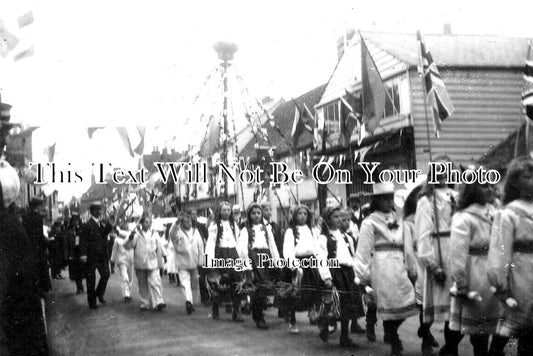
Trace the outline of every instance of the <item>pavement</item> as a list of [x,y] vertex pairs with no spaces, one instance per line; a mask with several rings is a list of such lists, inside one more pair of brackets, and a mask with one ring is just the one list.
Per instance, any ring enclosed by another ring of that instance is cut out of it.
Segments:
[[[377,341],[372,343],[367,340],[365,335],[350,334],[352,338],[360,347],[347,351],[338,346],[339,331],[332,333],[328,342],[324,343],[319,339],[317,327],[310,325],[306,313],[297,313],[299,335],[290,334],[287,323],[277,317],[277,309],[269,308],[266,312],[266,320],[270,330],[259,330],[247,314],[244,323],[231,322],[231,314],[226,314],[221,307],[221,320],[215,321],[210,318],[210,306],[195,305],[196,311],[191,315],[186,314],[182,289],[168,284],[168,278],[163,277],[163,295],[168,308],[163,311],[141,311],[136,280],[132,289],[132,304],[125,304],[121,294],[120,277],[116,271],[111,275],[105,297],[108,303],[95,310],[88,309],[86,295],[75,295],[75,284],[67,279],[53,281],[53,290],[48,294],[46,308],[51,355],[218,355],[353,355],[370,356],[390,354],[390,346],[383,343],[383,329],[380,321],[376,329]],[[416,335],[419,318],[413,317],[404,322],[399,329],[404,348],[404,356],[420,355],[420,340]],[[461,343],[459,355],[464,356],[474,355],[469,341],[466,337]],[[432,326],[432,331],[439,343],[443,345],[443,323]],[[364,320],[360,319],[360,325],[364,327]],[[63,271],[63,276],[68,276],[68,272]]]

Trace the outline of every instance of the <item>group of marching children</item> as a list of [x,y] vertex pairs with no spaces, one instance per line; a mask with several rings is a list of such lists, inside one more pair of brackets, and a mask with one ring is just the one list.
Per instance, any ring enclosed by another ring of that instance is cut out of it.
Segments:
[[[496,186],[476,182],[455,187],[447,186],[444,175],[435,177],[437,184],[411,184],[404,192],[403,212],[396,211],[394,185],[378,183],[373,186],[368,211],[364,212],[356,205],[347,209],[329,206],[323,210],[319,227],[313,223],[312,213],[306,206],[298,205],[291,209],[288,227],[281,238],[276,237],[276,229],[263,218],[261,206],[253,204],[248,208],[245,226],[239,231],[228,203],[222,203],[218,208],[215,221],[210,225],[206,251],[210,258],[251,258],[252,268],[241,273],[231,269],[221,270],[215,283],[238,286],[230,291],[233,306],[233,321],[243,321],[239,311],[242,286],[249,282],[259,285],[266,280],[278,279],[292,284],[297,292],[284,297],[280,309],[290,323],[290,333],[298,333],[296,311],[318,309],[328,291],[333,290],[338,297],[339,311],[333,318],[319,324],[321,340],[327,340],[332,324],[340,321],[340,346],[356,347],[348,332],[364,333],[356,319],[365,315],[361,301],[366,303],[366,333],[369,340],[374,342],[377,317],[383,321],[384,341],[391,345],[391,355],[401,355],[404,349],[397,331],[405,319],[418,314],[420,323],[417,333],[422,340],[422,354],[432,354],[439,345],[431,333],[433,322],[444,322],[444,344],[438,351],[438,355],[458,355],[458,346],[464,335],[468,335],[475,355],[502,355],[510,337],[517,338],[517,355],[533,355],[533,159],[523,158],[511,162],[503,187],[503,197],[501,201]],[[298,260],[308,259],[335,260],[339,265],[335,267],[318,264],[317,268],[298,268],[291,266],[276,274],[258,267],[258,253]],[[264,316],[265,298],[257,289],[252,296],[252,317],[260,329],[268,328]],[[219,319],[218,302],[213,302],[213,319]]]
[[[401,355],[403,350],[398,331],[404,319],[418,315],[420,323],[417,333],[422,340],[422,354],[432,354],[439,345],[431,333],[433,322],[444,322],[444,343],[438,355],[458,355],[458,345],[465,334],[469,336],[475,355],[502,355],[510,337],[516,338],[518,355],[533,355],[533,160],[523,157],[512,162],[508,169],[501,202],[495,186],[480,183],[462,184],[457,190],[445,183],[445,175],[434,177],[438,184],[410,184],[401,194],[404,199],[402,210],[397,212],[394,185],[385,183],[374,184],[368,209],[363,212],[357,198],[349,200],[350,208],[328,207],[321,212],[320,223],[315,224],[312,212],[304,205],[293,206],[288,217],[288,227],[283,233],[271,219],[270,206],[251,203],[240,223],[235,220],[232,206],[227,202],[220,203],[209,226],[201,229],[194,212],[183,212],[168,233],[169,248],[173,249],[175,266],[185,297],[186,313],[191,314],[195,311],[193,292],[205,277],[212,304],[212,320],[220,319],[219,307],[223,302],[231,305],[233,322],[243,322],[241,303],[249,297],[252,318],[259,329],[269,329],[264,315],[269,295],[278,294],[275,303],[279,309],[278,316],[288,320],[290,333],[298,334],[296,312],[309,311],[310,320],[318,322],[320,337],[324,342],[340,320],[340,345],[349,348],[356,347],[348,333],[365,333],[370,341],[375,341],[375,326],[378,317],[383,321],[384,341],[391,345],[391,355]],[[131,302],[130,288],[134,268],[138,281],[142,308],[165,309],[159,270],[163,267],[163,250],[157,233],[151,230],[151,217],[143,214],[139,227],[130,232],[118,229],[112,259],[120,271],[125,302]],[[308,269],[293,263],[282,269],[260,267],[260,255],[272,258],[328,262],[312,264]],[[224,266],[202,269],[205,253],[206,261],[248,259],[252,263],[241,269]],[[272,293],[274,281],[288,286],[284,293]],[[366,332],[356,321],[366,315]],[[324,305],[336,305],[330,314],[324,313]],[[323,311],[319,318],[313,317],[313,311]]]

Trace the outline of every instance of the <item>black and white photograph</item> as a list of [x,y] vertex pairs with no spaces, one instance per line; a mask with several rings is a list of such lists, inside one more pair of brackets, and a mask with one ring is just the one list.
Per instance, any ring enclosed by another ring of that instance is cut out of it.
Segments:
[[152,0],[0,0],[0,356],[127,355],[188,355],[533,356],[533,127],[533,2],[522,0],[495,1],[353,0],[190,1]]

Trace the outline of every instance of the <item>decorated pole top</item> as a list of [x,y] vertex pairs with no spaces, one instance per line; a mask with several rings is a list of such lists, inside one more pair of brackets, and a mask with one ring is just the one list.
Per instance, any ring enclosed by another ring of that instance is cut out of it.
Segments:
[[227,41],[218,41],[213,45],[213,49],[217,52],[218,56],[219,59],[224,61],[224,62],[233,60],[233,57],[235,53],[238,49],[238,45],[233,42]]

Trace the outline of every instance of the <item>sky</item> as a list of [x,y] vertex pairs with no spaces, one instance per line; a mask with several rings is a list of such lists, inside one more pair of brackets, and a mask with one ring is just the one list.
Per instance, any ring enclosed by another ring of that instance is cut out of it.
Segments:
[[[250,1],[91,0],[0,0],[0,18],[6,27],[21,39],[20,47],[34,45],[34,55],[15,63],[10,56],[0,59],[0,91],[3,101],[13,105],[12,120],[42,127],[35,132],[35,159],[43,159],[44,148],[56,142],[56,162],[76,162],[86,168],[92,161],[111,160],[115,164],[130,167],[135,164],[123,147],[113,126],[128,126],[135,146],[135,125],[150,126],[145,151],[150,152],[153,146],[171,146],[182,149],[198,137],[200,113],[211,108],[216,87],[203,86],[205,79],[219,63],[212,45],[219,40],[230,40],[238,43],[239,49],[235,55],[234,66],[253,96],[291,99],[327,82],[337,62],[336,41],[347,27],[370,31],[441,33],[444,23],[451,23],[452,33],[493,34],[508,36],[533,37],[531,17],[533,2],[512,0],[504,2],[486,1],[358,1]],[[28,11],[33,11],[34,23],[21,29],[16,26],[17,18]],[[60,196],[80,195],[85,187],[61,187]],[[89,126],[108,126],[107,130],[98,131],[90,141],[84,129]]]

